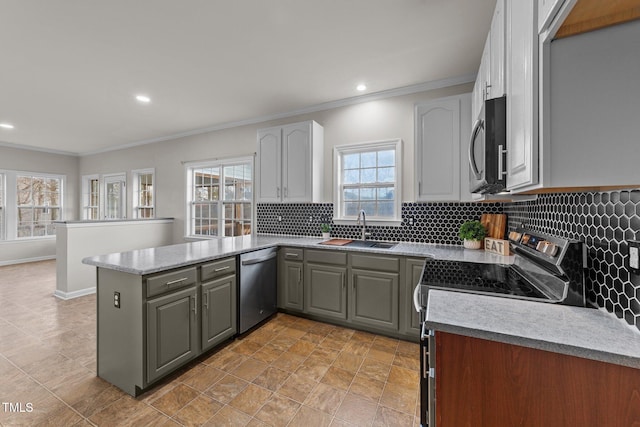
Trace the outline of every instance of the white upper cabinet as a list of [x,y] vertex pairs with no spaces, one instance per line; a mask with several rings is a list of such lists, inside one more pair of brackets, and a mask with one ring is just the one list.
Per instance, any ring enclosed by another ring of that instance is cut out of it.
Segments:
[[505,0],[497,0],[494,12],[490,30],[486,40],[476,80],[472,94],[472,108],[471,112],[473,120],[477,119],[483,104],[486,99],[491,99],[503,96],[506,92],[505,65],[505,53],[506,49],[505,32]]
[[461,197],[461,185],[468,188],[468,175],[460,172],[468,169],[466,159],[461,152],[464,138],[469,139],[470,127],[471,93],[415,104],[415,145],[417,201],[459,201]]
[[488,81],[488,94],[487,99],[491,99],[500,97],[506,94],[505,75],[505,19],[505,0],[497,0],[491,24],[491,29],[489,35],[490,46],[489,63],[490,75]]
[[257,165],[256,171],[257,183],[257,202],[267,203],[288,202],[319,202],[322,196],[322,175],[324,162],[323,141],[323,129],[315,120],[258,130]]
[[535,0],[515,0],[507,2],[507,60],[506,64],[507,86],[507,189],[514,190],[538,183],[538,60],[537,4]]

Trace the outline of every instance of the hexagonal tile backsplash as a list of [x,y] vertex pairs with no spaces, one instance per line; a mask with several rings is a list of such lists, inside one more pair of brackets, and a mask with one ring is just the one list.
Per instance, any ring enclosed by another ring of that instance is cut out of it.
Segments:
[[[540,195],[536,201],[512,203],[402,203],[402,221],[401,227],[368,227],[373,240],[405,241],[459,245],[458,226],[466,220],[479,218],[482,213],[507,213],[510,230],[522,224],[537,231],[585,241],[588,252],[586,286],[589,301],[607,310],[640,330],[640,276],[630,274],[625,266],[625,259],[628,249],[627,241],[640,239],[640,189],[607,192],[565,193]],[[332,221],[333,205],[329,204],[257,204],[257,233],[320,236],[319,223]],[[360,227],[334,225],[331,233],[332,237],[357,239],[360,235]],[[414,226],[408,225],[411,217],[414,222]]]
[[583,241],[587,247],[588,255],[587,259],[588,271],[586,278],[587,298],[640,330],[640,276],[629,273],[625,265],[628,249],[627,240],[636,240],[640,238],[640,189],[607,192],[567,193],[540,195],[536,201],[517,203],[508,203],[504,205],[504,211],[508,216],[509,230],[523,223],[529,228],[546,233],[558,235]]

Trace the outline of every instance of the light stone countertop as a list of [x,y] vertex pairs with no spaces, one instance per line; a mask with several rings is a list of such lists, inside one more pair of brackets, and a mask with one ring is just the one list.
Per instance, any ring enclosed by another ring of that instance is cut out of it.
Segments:
[[144,275],[226,257],[273,246],[285,246],[328,250],[332,250],[418,257],[431,257],[435,259],[497,264],[512,264],[514,256],[503,256],[479,250],[467,250],[457,245],[442,245],[419,243],[401,242],[391,249],[370,248],[324,245],[319,244],[324,240],[316,237],[304,237],[264,235],[218,238],[174,245],[95,256],[82,259],[82,263],[133,274]]
[[566,306],[506,298],[440,290],[429,290],[426,320],[426,327],[434,330],[538,349],[626,366],[640,369],[640,332],[604,310]]

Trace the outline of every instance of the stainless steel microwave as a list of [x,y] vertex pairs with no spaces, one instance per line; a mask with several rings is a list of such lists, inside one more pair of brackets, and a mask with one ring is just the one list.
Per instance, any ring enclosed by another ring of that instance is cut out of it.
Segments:
[[494,194],[504,191],[506,183],[506,97],[505,96],[484,101],[480,114],[473,127],[469,147],[469,187],[471,193],[488,194]]

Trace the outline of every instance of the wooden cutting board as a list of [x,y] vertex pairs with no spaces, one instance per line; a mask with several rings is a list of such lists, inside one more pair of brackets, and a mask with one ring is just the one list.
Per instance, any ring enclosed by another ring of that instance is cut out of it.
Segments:
[[481,217],[480,222],[484,225],[487,230],[487,237],[499,239],[504,239],[506,234],[506,228],[507,214],[482,214]]
[[321,242],[319,244],[328,245],[342,246],[352,242],[352,240],[346,239],[334,239],[336,238]]

